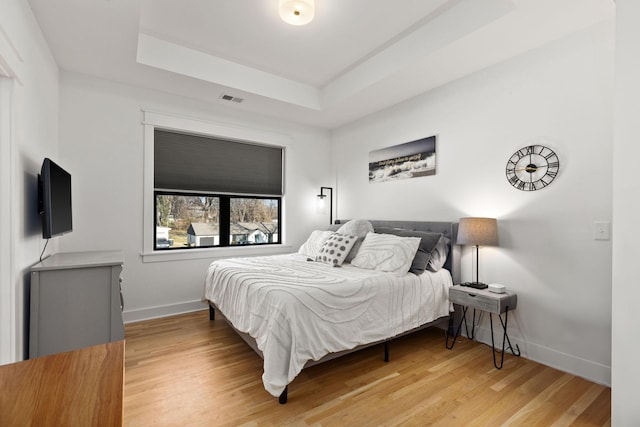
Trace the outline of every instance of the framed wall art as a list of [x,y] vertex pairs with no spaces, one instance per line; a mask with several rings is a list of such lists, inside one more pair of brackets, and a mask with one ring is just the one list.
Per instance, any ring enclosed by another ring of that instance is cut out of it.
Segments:
[[425,138],[377,150],[371,151],[369,155],[369,182],[374,183],[413,178],[435,175],[436,171],[436,136],[431,136]]

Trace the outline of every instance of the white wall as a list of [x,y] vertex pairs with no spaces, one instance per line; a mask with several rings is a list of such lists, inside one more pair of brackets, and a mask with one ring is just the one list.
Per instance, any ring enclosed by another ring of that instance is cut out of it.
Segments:
[[64,251],[123,249],[125,257],[124,279],[125,319],[132,320],[175,313],[200,307],[204,275],[215,251],[207,258],[161,262],[143,262],[143,130],[141,109],[160,112],[208,122],[284,135],[292,141],[286,152],[287,160],[285,191],[285,240],[295,251],[314,228],[324,226],[328,219],[315,214],[315,197],[321,185],[328,185],[329,171],[329,136],[327,132],[250,115],[235,107],[222,105],[216,100],[209,104],[150,90],[129,86],[81,75],[63,72],[61,77],[60,114],[61,161],[73,176],[74,233],[60,237],[60,248]]
[[639,52],[640,29],[637,24],[640,19],[640,2],[633,0],[617,0],[616,37],[616,84],[613,159],[613,217],[615,225],[613,232],[613,294],[612,317],[612,424],[619,426],[640,425],[640,407],[637,396],[640,379],[640,367],[637,362],[640,351],[640,340],[635,319],[638,309],[637,302],[640,298],[640,291],[636,266],[640,233],[638,214],[640,210],[640,182],[637,175],[637,160],[640,156],[640,145],[637,138],[640,133],[640,58]]
[[2,232],[0,247],[0,300],[0,364],[20,360],[26,356],[28,300],[29,268],[38,261],[44,242],[37,212],[37,177],[44,157],[58,158],[58,69],[27,2],[23,0],[4,0],[0,6],[0,75],[6,76],[0,84],[0,118],[0,142],[2,146],[0,200],[4,206],[0,213]]
[[[480,249],[480,280],[501,283],[518,293],[518,307],[509,320],[510,333],[526,357],[606,384],[610,383],[611,295],[611,241],[594,241],[592,222],[612,220],[612,118],[614,25],[610,23],[571,36],[455,82],[336,130],[333,135],[333,155],[338,191],[338,216],[348,218],[402,219],[411,220],[455,220],[464,216],[489,216],[498,218],[500,247]],[[373,184],[368,183],[368,157],[369,151],[437,134],[437,176]],[[505,177],[506,161],[514,151],[533,142],[547,145],[556,151],[561,161],[560,175],[550,187],[534,192],[522,192],[511,187]],[[472,263],[471,248],[463,248],[463,280],[471,280]],[[480,336],[488,340],[486,319]]]

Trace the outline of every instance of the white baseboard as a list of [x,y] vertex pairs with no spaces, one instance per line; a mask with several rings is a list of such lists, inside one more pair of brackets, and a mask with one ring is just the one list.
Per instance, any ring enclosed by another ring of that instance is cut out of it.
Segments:
[[[588,360],[547,347],[537,344],[525,341],[520,337],[511,334],[511,329],[509,336],[511,343],[514,347],[518,345],[522,356],[528,359],[553,368],[587,379],[596,383],[610,387],[611,385],[611,367],[592,361]],[[478,327],[476,324],[475,336],[475,340],[491,346],[491,332],[489,328],[484,326]],[[495,347],[502,346],[502,330],[498,324],[499,333],[494,327],[495,337]],[[462,333],[464,336],[464,327]],[[490,353],[487,357],[491,357]]]
[[187,313],[207,309],[207,304],[199,300],[196,301],[184,302],[183,303],[152,307],[134,310],[124,311],[123,314],[124,323],[128,323],[157,318],[166,317],[174,315]]

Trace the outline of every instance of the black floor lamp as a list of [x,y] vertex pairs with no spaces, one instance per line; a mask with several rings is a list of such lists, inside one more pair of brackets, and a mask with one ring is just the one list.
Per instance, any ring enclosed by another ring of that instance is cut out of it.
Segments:
[[466,218],[460,218],[459,223],[456,243],[460,245],[471,245],[476,247],[476,280],[472,282],[467,283],[466,286],[470,286],[475,288],[482,289],[487,288],[486,284],[479,281],[479,246],[498,246],[497,220],[494,218],[485,218],[470,217]]

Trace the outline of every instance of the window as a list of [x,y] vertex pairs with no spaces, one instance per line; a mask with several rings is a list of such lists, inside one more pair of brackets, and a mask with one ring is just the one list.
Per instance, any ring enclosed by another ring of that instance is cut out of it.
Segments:
[[283,170],[283,148],[247,142],[178,132],[154,128],[154,166],[153,170],[154,186],[153,200],[155,224],[153,236],[153,250],[164,250],[251,245],[269,245],[281,243],[281,213]]
[[242,196],[196,193],[182,193],[162,191],[155,191],[156,222],[155,249],[177,249],[228,246],[271,244],[281,243],[279,229],[281,213],[281,197]]

